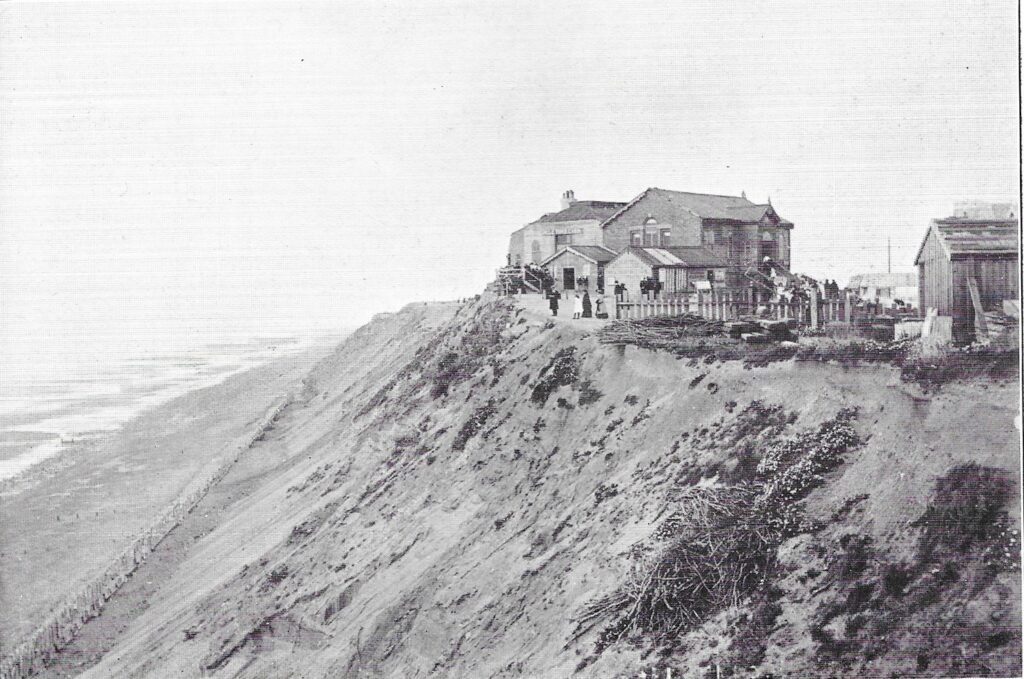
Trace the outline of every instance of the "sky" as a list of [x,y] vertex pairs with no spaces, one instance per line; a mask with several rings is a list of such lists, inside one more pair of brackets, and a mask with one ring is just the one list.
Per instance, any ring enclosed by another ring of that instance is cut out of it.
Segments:
[[508,3],[483,0],[420,2],[355,0],[343,3],[75,3],[5,2],[0,7],[0,349],[23,360],[57,357],[89,342],[161,344],[167,337],[345,328],[412,301],[457,298],[478,293],[504,259],[509,232],[558,207],[561,192],[572,188],[579,199],[628,200],[650,186],[770,200],[780,214],[794,223],[792,269],[842,281],[854,273],[885,270],[888,240],[895,270],[908,270],[930,218],[948,215],[959,199],[1017,201],[1019,182],[1017,4],[1009,1],[750,1]]

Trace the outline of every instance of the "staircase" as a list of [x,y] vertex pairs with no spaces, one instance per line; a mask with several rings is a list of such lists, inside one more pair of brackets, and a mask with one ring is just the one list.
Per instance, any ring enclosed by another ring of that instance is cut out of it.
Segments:
[[523,288],[530,292],[539,293],[543,292],[543,281],[541,276],[535,271],[523,266],[505,266],[497,271],[497,282],[503,294],[511,294]]
[[764,291],[773,296],[777,293],[774,282],[771,278],[754,267],[748,267],[744,272],[744,276],[749,280],[759,289]]

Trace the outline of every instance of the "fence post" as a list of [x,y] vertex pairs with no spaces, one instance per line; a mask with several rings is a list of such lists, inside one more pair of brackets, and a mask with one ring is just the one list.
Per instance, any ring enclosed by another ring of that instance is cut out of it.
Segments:
[[853,322],[852,313],[852,305],[850,296],[849,292],[846,292],[845,297],[845,322],[852,326]]
[[816,286],[811,286],[810,293],[810,324],[812,329],[817,329],[820,327],[819,316],[819,310],[818,306],[819,304],[818,291]]

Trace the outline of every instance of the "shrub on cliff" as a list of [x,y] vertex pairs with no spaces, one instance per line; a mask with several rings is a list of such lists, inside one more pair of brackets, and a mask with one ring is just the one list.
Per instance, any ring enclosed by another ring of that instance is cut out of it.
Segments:
[[542,406],[546,403],[551,393],[561,386],[573,385],[579,377],[579,366],[576,354],[576,347],[570,346],[559,350],[539,373],[538,378],[532,389],[530,399],[532,403]]

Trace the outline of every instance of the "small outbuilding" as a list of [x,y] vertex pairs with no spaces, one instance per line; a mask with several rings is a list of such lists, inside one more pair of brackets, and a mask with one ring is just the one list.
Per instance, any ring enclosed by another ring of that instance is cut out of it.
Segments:
[[614,280],[625,285],[628,296],[635,297],[641,292],[641,281],[653,279],[661,283],[661,295],[668,296],[674,294],[694,292],[698,286],[705,287],[709,284],[725,286],[728,262],[705,247],[692,246],[660,247],[628,247],[616,256],[605,268],[605,274],[610,286]]
[[560,292],[580,290],[603,291],[605,286],[605,265],[615,257],[615,252],[602,246],[594,245],[573,245],[562,249],[542,262],[542,266],[548,269],[554,279],[554,289]]
[[1020,294],[1019,227],[1018,219],[973,219],[962,216],[933,220],[915,258],[919,273],[918,278],[920,307],[922,315],[934,308],[938,315],[952,317],[953,339],[959,343],[969,342],[974,338],[976,325],[984,324],[984,312],[1003,308],[1003,300],[1018,299]]

